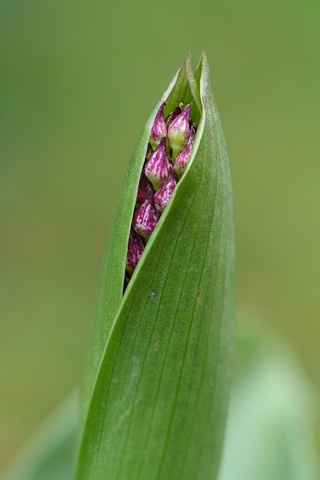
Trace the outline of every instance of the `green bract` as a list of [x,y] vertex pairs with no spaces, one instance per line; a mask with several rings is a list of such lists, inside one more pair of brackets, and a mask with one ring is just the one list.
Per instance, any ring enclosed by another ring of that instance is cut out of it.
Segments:
[[[225,140],[210,84],[209,68],[206,55],[202,52],[200,63],[193,75],[190,53],[143,128],[129,165],[119,199],[102,270],[95,319],[95,327],[83,404],[82,426],[76,480],[188,480],[216,478],[224,429],[232,360],[234,313],[234,236],[232,190]],[[124,296],[122,296],[128,240],[139,180],[154,118],[163,100],[167,102],[164,111],[166,117],[181,101],[185,105],[192,102],[191,119],[199,125],[188,165],[154,231],[148,242]]]

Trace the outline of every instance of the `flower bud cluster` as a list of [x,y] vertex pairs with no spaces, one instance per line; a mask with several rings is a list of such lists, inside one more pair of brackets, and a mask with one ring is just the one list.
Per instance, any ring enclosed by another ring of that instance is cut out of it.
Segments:
[[133,215],[132,226],[129,237],[124,285],[124,292],[129,282],[132,274],[142,254],[146,244],[158,222],[170,199],[174,189],[184,173],[190,157],[196,134],[197,127],[190,118],[190,112],[192,108],[192,102],[183,108],[182,102],[166,118],[163,110],[167,102],[163,102],[158,111],[151,129],[150,138],[145,157],[145,161],[138,188],[136,202],[136,207]]

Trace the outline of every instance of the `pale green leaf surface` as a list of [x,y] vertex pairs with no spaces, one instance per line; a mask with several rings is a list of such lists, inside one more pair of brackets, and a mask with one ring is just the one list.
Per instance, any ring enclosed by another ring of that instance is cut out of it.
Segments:
[[12,465],[4,476],[2,480],[71,480],[73,474],[75,459],[75,451],[79,412],[78,403],[78,394],[73,392],[63,403],[46,421],[29,441],[17,457]]
[[237,338],[235,357],[236,363],[235,377],[231,391],[230,404],[222,465],[218,480],[319,480],[318,463],[315,442],[315,427],[317,411],[315,393],[300,366],[289,349],[258,325],[259,316],[255,315],[253,320],[246,314],[242,314],[243,320]]
[[[241,320],[237,330],[235,356],[236,370],[230,397],[231,406],[228,418],[222,465],[218,480],[317,480],[319,476],[317,457],[314,438],[314,427],[317,411],[315,394],[311,386],[291,353],[280,342],[270,341],[264,329],[257,328],[259,314],[248,320],[247,312],[241,314]],[[72,395],[45,423],[17,457],[12,467],[2,480],[71,480],[73,464],[73,457],[78,421],[78,403],[76,395]]]
[[[202,54],[200,84],[193,83],[191,92],[185,64],[180,70],[163,98],[167,98],[167,113],[181,101],[186,103],[200,92],[202,108],[198,131],[188,169],[178,185],[147,246],[121,303],[119,297],[123,279],[127,241],[138,182],[151,126],[158,105],[143,131],[130,164],[117,210],[116,221],[119,225],[114,227],[103,268],[104,285],[101,290],[99,303],[105,310],[100,319],[106,344],[92,393],[81,441],[77,479],[147,480],[214,479],[217,474],[225,420],[231,369],[234,298],[234,247],[232,193],[228,160],[222,128],[211,90],[207,58]],[[115,302],[107,313],[114,292]],[[193,117],[198,114],[194,99]],[[102,340],[96,350],[101,351]]]

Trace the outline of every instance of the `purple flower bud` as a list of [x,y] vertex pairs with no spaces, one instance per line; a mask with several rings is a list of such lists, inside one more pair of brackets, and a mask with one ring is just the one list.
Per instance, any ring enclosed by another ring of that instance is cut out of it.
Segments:
[[123,294],[124,294],[129,283],[130,279],[130,277],[126,271],[125,274],[123,289]]
[[146,176],[151,182],[153,186],[156,191],[161,187],[161,184],[169,178],[169,173],[171,165],[166,153],[166,137],[162,138],[159,146],[152,154],[148,162],[145,167],[144,171]]
[[184,110],[171,124],[168,130],[168,136],[170,141],[170,145],[172,149],[172,156],[174,161],[180,153],[185,147],[189,138],[190,133],[189,120],[189,116],[192,106],[192,102],[186,106]]
[[183,151],[179,154],[175,162],[174,167],[177,177],[179,180],[181,178],[187,166],[190,156],[194,142],[196,133],[197,126],[193,123],[191,126],[190,136],[187,145]]
[[180,103],[173,112],[169,114],[166,120],[167,126],[169,127],[174,120],[182,113],[182,109],[183,103]]
[[162,138],[167,136],[167,126],[165,117],[163,111],[163,109],[167,102],[163,102],[160,107],[156,115],[153,125],[151,129],[151,143],[154,143],[154,147],[158,147]]
[[171,168],[168,181],[164,182],[161,187],[156,193],[154,197],[154,204],[157,210],[162,213],[167,205],[169,201],[173,191],[177,183],[177,181],[174,170],[175,169]]
[[133,227],[136,232],[140,235],[147,241],[151,235],[160,217],[160,213],[154,208],[152,197],[150,199],[149,195],[140,206],[136,212],[133,219]]
[[152,147],[150,143],[148,143],[146,155],[146,160],[149,160],[153,151]]
[[145,246],[143,241],[132,228],[130,231],[127,252],[126,269],[128,273],[132,274],[143,252]]
[[153,188],[151,183],[147,178],[143,172],[140,177],[136,201],[136,204],[141,204],[146,198],[148,194],[149,193],[150,193],[152,197],[153,193]]

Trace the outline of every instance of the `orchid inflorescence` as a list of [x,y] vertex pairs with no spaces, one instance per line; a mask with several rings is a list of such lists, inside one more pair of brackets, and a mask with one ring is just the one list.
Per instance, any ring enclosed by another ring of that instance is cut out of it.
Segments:
[[197,126],[190,118],[191,102],[182,110],[182,102],[165,119],[164,108],[167,102],[163,102],[156,115],[153,123],[145,157],[145,161],[138,188],[136,202],[136,207],[133,215],[132,226],[129,236],[124,284],[124,292],[128,284],[132,274],[143,252],[145,246],[170,199],[174,189],[184,173],[190,157],[196,134]]

